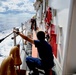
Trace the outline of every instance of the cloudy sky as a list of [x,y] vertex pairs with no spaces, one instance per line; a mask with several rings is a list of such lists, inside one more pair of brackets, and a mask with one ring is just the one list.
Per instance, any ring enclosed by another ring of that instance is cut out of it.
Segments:
[[13,14],[24,13],[28,13],[33,14],[34,13],[33,2],[34,4],[35,0],[0,0],[0,14],[7,14],[12,13]]

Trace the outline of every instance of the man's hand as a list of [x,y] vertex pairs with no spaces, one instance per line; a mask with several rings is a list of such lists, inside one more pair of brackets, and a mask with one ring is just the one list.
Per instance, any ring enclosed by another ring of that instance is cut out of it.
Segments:
[[24,39],[28,41],[33,44],[34,44],[34,40],[33,40],[25,35],[19,32],[19,30],[15,29],[14,28],[13,32],[19,35]]
[[19,34],[19,30],[15,29],[12,31],[17,34]]

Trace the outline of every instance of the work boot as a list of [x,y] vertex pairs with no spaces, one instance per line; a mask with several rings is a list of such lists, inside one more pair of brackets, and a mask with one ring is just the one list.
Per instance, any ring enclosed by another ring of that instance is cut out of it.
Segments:
[[33,75],[39,75],[39,71],[36,69],[35,69],[32,74]]

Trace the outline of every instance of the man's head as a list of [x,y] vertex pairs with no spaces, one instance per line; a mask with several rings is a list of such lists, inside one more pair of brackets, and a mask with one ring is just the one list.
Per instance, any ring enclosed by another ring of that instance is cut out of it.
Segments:
[[42,41],[45,40],[45,33],[43,31],[39,31],[37,34],[37,36],[38,40]]

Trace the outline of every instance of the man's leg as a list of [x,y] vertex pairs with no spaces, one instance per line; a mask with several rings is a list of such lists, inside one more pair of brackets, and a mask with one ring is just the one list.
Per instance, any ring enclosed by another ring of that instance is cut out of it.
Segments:
[[38,75],[38,73],[36,68],[41,68],[41,60],[37,58],[29,57],[27,57],[26,60],[27,65],[29,68],[31,70],[36,74]]

